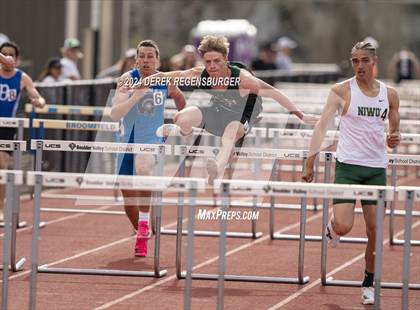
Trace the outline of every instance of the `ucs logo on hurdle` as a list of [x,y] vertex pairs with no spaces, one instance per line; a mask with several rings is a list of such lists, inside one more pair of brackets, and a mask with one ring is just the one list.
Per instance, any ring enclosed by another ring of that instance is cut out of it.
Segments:
[[84,178],[82,177],[77,177],[75,181],[76,181],[76,183],[80,186],[83,182]]
[[212,151],[215,156],[217,156],[219,154],[220,150],[219,148],[213,148],[213,150]]

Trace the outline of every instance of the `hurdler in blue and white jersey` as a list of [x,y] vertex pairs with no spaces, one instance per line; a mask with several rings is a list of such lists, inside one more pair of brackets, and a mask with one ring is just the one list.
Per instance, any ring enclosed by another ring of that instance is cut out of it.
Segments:
[[[167,97],[172,97],[179,111],[185,106],[185,98],[177,87],[164,84],[159,84],[156,80],[156,85],[150,88],[142,89],[137,89],[136,84],[140,83],[140,79],[157,73],[157,68],[159,64],[159,50],[157,44],[151,40],[144,40],[137,45],[136,68],[126,73],[120,78],[115,95],[112,102],[111,117],[115,120],[120,121],[121,127],[119,142],[132,143],[157,144],[162,143],[162,139],[156,136],[156,131],[164,122],[164,108]],[[150,236],[149,226],[151,195],[150,191],[121,190],[124,200],[124,207],[126,214],[132,225],[133,229],[137,230],[134,256],[144,257],[147,255],[147,241]],[[156,162],[156,157],[151,154],[117,154],[117,174],[128,175],[151,175]]]
[[[34,87],[32,80],[27,74],[13,66],[0,66],[0,117],[15,117],[18,107],[21,92],[24,88],[26,90],[31,101],[36,107],[41,107],[45,105],[45,101]],[[10,56],[17,62],[19,55],[19,48],[15,43],[7,42],[0,45],[0,53],[6,56]],[[16,131],[14,128],[3,128],[0,132],[0,140],[9,140],[13,139]]]
[[[116,120],[116,106],[129,110],[119,118],[120,126],[118,141],[122,143],[157,144],[163,143],[163,138],[156,135],[156,131],[164,122],[164,112],[166,100],[170,95],[174,100],[179,110],[185,106],[185,100],[178,88],[167,85],[157,85],[148,89],[139,91],[127,91],[121,90],[120,93],[115,95],[120,97],[125,92],[127,99],[124,107],[122,103],[116,103],[115,98],[111,115]],[[135,168],[135,159],[133,154],[119,154],[117,162],[119,174],[130,175],[138,174]],[[133,69],[127,73],[130,79],[126,81],[138,81],[143,77],[138,69]],[[143,170],[141,166],[137,168]]]
[[[22,90],[25,89],[32,104],[37,107],[42,107],[45,105],[45,101],[34,87],[32,80],[27,74],[15,67],[14,65],[0,66],[0,117],[15,117],[18,106],[20,95]],[[8,56],[14,58],[15,65],[17,61],[19,56],[19,48],[14,42],[6,42],[0,45],[0,53],[7,57]],[[0,140],[13,140],[16,132],[16,128],[0,128]],[[9,161],[9,156],[10,152],[5,152],[0,150],[0,169],[7,169]],[[0,221],[3,221],[3,208],[4,192],[0,187]]]

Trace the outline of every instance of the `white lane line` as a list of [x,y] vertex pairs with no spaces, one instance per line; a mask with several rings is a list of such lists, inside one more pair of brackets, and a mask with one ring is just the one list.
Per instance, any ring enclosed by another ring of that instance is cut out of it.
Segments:
[[[46,226],[49,225],[57,223],[71,219],[77,218],[86,214],[82,214],[78,213],[80,214],[76,214],[58,218],[57,219],[45,222],[44,222]],[[24,228],[21,228],[17,230],[17,233],[23,232],[25,231],[32,230],[33,225],[31,225]],[[95,210],[105,210],[110,208],[113,206],[102,206],[102,207],[94,209]],[[2,233],[1,232],[0,237],[4,237],[4,233]]]
[[[322,283],[320,278],[305,287],[304,287],[280,302],[270,307],[268,310],[275,310],[280,308],[302,295],[302,294],[318,285]],[[326,275],[327,278],[330,277],[335,274],[351,265],[356,262],[364,258],[365,253],[364,252],[349,261],[339,266]],[[418,226],[420,225],[420,221],[417,221],[417,222],[413,224],[411,229],[413,229]],[[404,231],[403,229],[396,234],[395,235],[397,238],[402,235],[403,235]],[[389,238],[383,242],[384,245],[390,242]]]
[[[169,281],[176,279],[176,275],[172,275],[172,276],[159,280],[153,284],[150,285],[126,295],[95,308],[95,310],[101,310],[106,309],[124,301],[134,297],[142,293],[150,290]],[[260,243],[270,238],[270,234],[265,236],[257,239],[226,252],[226,257],[234,254],[245,249]],[[215,256],[197,265],[192,268],[194,270],[210,264],[218,260],[219,256]],[[300,225],[300,222],[287,226],[277,232],[278,233],[283,233]],[[322,217],[322,213],[317,214],[308,218],[306,223],[308,223]]]

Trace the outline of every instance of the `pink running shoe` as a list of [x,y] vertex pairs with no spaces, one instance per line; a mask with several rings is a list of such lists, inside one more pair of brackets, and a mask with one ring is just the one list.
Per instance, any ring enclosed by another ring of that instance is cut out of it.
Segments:
[[135,252],[135,256],[138,257],[146,257],[147,255],[147,242],[150,237],[149,226],[149,225],[147,221],[139,221],[138,228],[137,236],[136,237]]

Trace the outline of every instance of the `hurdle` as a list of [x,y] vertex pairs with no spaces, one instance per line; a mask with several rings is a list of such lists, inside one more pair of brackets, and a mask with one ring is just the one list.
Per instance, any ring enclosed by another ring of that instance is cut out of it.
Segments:
[[[408,303],[408,289],[420,290],[420,284],[408,284],[409,276],[406,272],[409,272],[409,254],[410,245],[412,212],[412,205],[415,198],[417,201],[420,196],[418,191],[420,188],[406,187],[402,187],[399,196],[399,200],[406,200],[406,207],[408,211],[405,215],[405,240],[403,256],[403,283],[385,282],[381,282],[382,272],[383,226],[385,211],[385,201],[393,200],[395,188],[388,186],[362,186],[358,192],[362,196],[359,199],[367,198],[377,200],[376,232],[375,255],[375,272],[374,277],[375,299],[374,309],[380,309],[380,294],[381,288],[395,289],[399,289],[403,288],[403,299],[407,299],[404,303]],[[322,235],[321,260],[321,282],[323,286],[334,286],[361,287],[362,281],[343,280],[326,277],[327,253],[327,243],[325,234]],[[327,226],[328,216],[328,208],[325,208],[323,216],[323,227]],[[414,199],[414,192],[416,196]]]
[[[391,184],[392,186],[396,186],[397,180],[396,169],[397,165],[414,166],[420,166],[420,155],[410,155],[402,156],[393,154],[389,157],[389,163],[391,166],[392,171]],[[405,241],[395,238],[394,230],[394,226],[395,202],[394,198],[390,203],[390,211],[389,225],[390,245],[403,245]],[[420,246],[420,240],[410,240],[410,244],[414,246]],[[417,143],[420,143],[420,139],[417,135],[410,138]],[[418,213],[412,210],[411,212],[414,216],[418,216]],[[405,209],[405,214],[407,212]]]
[[410,256],[411,246],[412,220],[413,216],[412,214],[414,201],[420,201],[420,187],[398,187],[398,200],[405,201],[405,210],[406,210],[404,226],[404,240],[403,263],[402,286],[402,309],[408,310],[408,299],[410,284]]
[[[121,153],[144,154],[149,154],[154,155],[161,159],[166,153],[171,153],[171,147],[166,145],[148,144],[139,144],[117,143],[83,141],[57,140],[37,140],[31,140],[31,149],[36,151],[35,164],[35,171],[41,171],[43,151],[51,151],[103,153]],[[153,204],[156,214],[152,213],[152,226],[158,227],[157,231],[152,231],[156,235],[155,244],[158,244],[160,240],[161,214],[161,200],[159,197],[158,193],[154,192],[156,199]],[[103,214],[111,214],[108,212],[96,210],[88,213]],[[163,169],[162,163],[155,168],[159,169]],[[81,211],[75,210],[70,211],[76,213]],[[39,209],[43,212],[43,207]],[[113,188],[115,193],[116,188]],[[124,214],[123,212],[118,214]]]
[[5,230],[5,235],[3,247],[2,286],[2,296],[1,309],[7,309],[8,299],[8,283],[9,271],[15,271],[20,270],[26,260],[25,257],[16,262],[16,204],[14,186],[23,184],[23,175],[22,171],[10,170],[0,170],[0,184],[6,184],[6,198],[4,226]]
[[[420,155],[392,154],[388,154],[389,158],[389,164],[394,166],[399,165],[420,165]],[[320,152],[319,157],[321,161],[324,161],[324,183],[329,183],[331,171],[332,159],[335,153],[331,152]],[[301,235],[295,234],[274,234],[274,208],[270,212],[270,234],[272,239],[293,240],[299,240]],[[361,237],[341,237],[339,242],[348,243],[366,243],[368,238]],[[309,241],[322,241],[325,227],[323,227],[321,235],[306,235],[305,239]],[[328,211],[325,215],[324,208],[328,209],[329,201],[324,199],[323,202],[323,216],[328,217]],[[393,210],[390,210],[385,213],[390,215],[390,221],[394,222],[394,215]],[[411,240],[411,245],[418,245],[418,240]],[[401,245],[404,243],[401,239],[393,244]],[[396,181],[396,177],[391,186],[395,189]],[[419,216],[420,214],[414,211],[413,212],[413,216]],[[271,198],[271,205],[274,206],[274,200]],[[405,215],[405,211],[399,213],[399,215]],[[394,202],[395,197],[389,201]],[[327,223],[326,219],[325,223]]]
[[[10,245],[11,257],[11,261],[10,265],[5,263],[1,268],[3,270],[5,265],[10,267],[10,271],[16,272],[22,270],[23,265],[26,260],[24,257],[16,262],[16,239],[17,229],[25,227],[27,225],[26,222],[19,222],[20,204],[20,189],[19,185],[22,185],[22,181],[16,183],[12,188],[13,195],[13,199],[6,195],[6,199],[10,200],[12,204],[11,229],[11,241]],[[26,151],[26,141],[12,140],[0,140],[0,150],[5,151],[9,151],[13,150],[13,156],[16,156],[13,165],[13,171],[17,171],[21,166],[20,155],[17,155],[22,151]],[[7,221],[5,221],[3,226],[7,226]]]
[[[353,199],[370,198],[374,195],[378,196],[380,192],[387,193],[389,198],[393,192],[393,187],[368,187],[356,185],[332,184],[321,184],[265,181],[225,180],[216,180],[214,189],[216,193],[220,194],[226,197],[224,211],[228,209],[229,202],[228,201],[231,194],[250,195],[257,193],[258,195],[269,196],[273,195],[278,196],[306,198],[331,198],[335,197]],[[226,254],[226,235],[222,233],[219,241],[219,274],[202,274],[192,273],[191,267],[182,274],[188,283],[194,279],[218,281],[218,305],[223,305],[223,281],[257,282],[274,283],[305,284],[309,281],[308,277],[303,276],[304,266],[304,250],[305,238],[301,238],[302,243],[299,247],[298,268],[298,278],[289,278],[231,275],[225,274],[225,261],[223,258]],[[188,236],[188,246],[187,253],[191,253],[191,247],[193,243],[193,233]],[[304,233],[305,220],[300,224],[300,231],[303,237]],[[189,290],[192,284],[186,283],[185,295],[190,294]],[[194,214],[190,212],[189,221],[194,221]],[[221,223],[221,233],[226,225]],[[225,222],[227,218],[222,218],[220,222]]]
[[[109,153],[124,153],[126,152],[140,154],[151,154],[158,155],[161,159],[165,155],[172,155],[172,146],[168,145],[140,144],[109,143],[103,142],[76,141],[64,140],[49,140],[33,139],[31,142],[31,149],[37,151],[35,161],[36,171],[41,171],[42,155],[43,151],[61,151],[84,152]],[[229,237],[247,238],[255,236],[257,238],[261,236],[261,232],[246,233],[244,232],[229,232]],[[215,231],[195,231],[196,235],[213,237],[219,235],[219,232]],[[160,233],[167,234],[176,235],[177,231],[161,229]],[[158,192],[157,195],[155,205],[160,205],[165,202],[160,198]],[[177,210],[178,218],[182,223],[182,210]],[[109,214],[109,212],[103,211],[93,211],[88,213]],[[187,146],[179,146],[179,148],[174,148],[177,150]],[[152,229],[155,234],[157,229]],[[74,210],[74,212],[81,212],[78,210]],[[54,198],[59,198],[59,196],[54,196]],[[154,227],[155,226],[154,221],[152,221]],[[186,234],[186,230],[182,233]],[[42,207],[40,211],[44,210]],[[118,214],[124,214],[123,212]]]
[[[0,151],[13,151],[13,170],[22,170],[22,153],[20,152],[26,151],[26,142],[23,137],[24,133],[23,130],[29,126],[29,120],[24,118],[0,118],[0,127],[11,128],[17,128],[17,140],[7,141],[3,141],[0,147]],[[27,226],[27,223],[24,221],[19,221],[20,205],[20,197],[21,189],[17,185],[14,189],[15,200],[17,205],[17,228],[23,228]],[[10,144],[11,142],[14,148],[10,148]],[[16,143],[15,142],[19,143],[19,147]]]
[[[251,275],[235,275],[225,274],[226,235],[226,218],[220,220],[220,228],[221,232],[219,242],[219,274],[206,274],[192,273],[192,262],[187,263],[187,270],[181,273],[181,277],[186,280],[185,295],[190,294],[191,282],[193,279],[218,281],[218,305],[223,305],[223,297],[224,293],[223,284],[224,281],[252,282],[267,283],[275,283],[304,284],[309,282],[309,277],[303,275],[304,260],[303,253],[304,247],[299,247],[298,277],[294,278],[261,276]],[[256,194],[266,196],[273,188],[273,182],[263,181],[225,180],[215,180],[214,189],[216,194],[222,195],[223,199],[223,203],[222,212],[228,210],[230,197],[231,194],[250,195]],[[192,253],[193,238],[194,236],[191,232],[187,238],[187,253]],[[194,226],[194,212],[190,212],[188,221],[190,226]],[[282,191],[273,190],[273,195],[285,195]],[[288,183],[289,186],[295,183]],[[192,256],[188,257],[192,260]],[[302,242],[304,245],[304,238]]]
[[[180,157],[181,163],[180,168],[179,166],[180,175],[184,177],[185,171],[185,162],[187,157],[197,157],[206,158],[213,157],[220,152],[220,147],[204,146],[175,145],[174,145],[173,148],[173,155]],[[251,238],[256,239],[262,237],[262,232],[256,232],[256,220],[252,220],[251,233],[245,232],[237,232],[227,231],[227,236],[233,238]],[[182,201],[183,197],[178,196],[177,221],[177,229],[179,224],[182,229],[182,212],[183,214],[182,205]],[[216,231],[203,231],[198,230],[194,231],[194,236],[199,236],[216,237],[220,235],[220,232]],[[174,230],[166,229],[162,229],[162,233],[167,234],[173,235],[177,235],[177,239],[179,238],[178,233],[187,234],[187,231],[181,229],[181,231],[178,229]],[[255,198],[252,204],[252,208],[255,210],[257,206]],[[179,256],[180,254],[180,248],[179,250]]]
[[[143,277],[152,277],[159,278],[167,275],[167,270],[162,270],[159,265],[160,249],[160,234],[158,228],[155,240],[154,263],[154,271],[138,271],[95,269],[69,268],[53,268],[46,265],[39,266],[38,258],[39,246],[38,242],[39,238],[39,228],[41,197],[42,186],[57,187],[66,187],[90,189],[112,189],[116,187],[120,189],[135,190],[162,191],[177,192],[182,191],[196,193],[198,188],[200,190],[205,190],[205,183],[203,179],[162,177],[138,176],[117,176],[113,174],[91,174],[75,173],[43,172],[36,171],[27,173],[27,184],[35,187],[35,192],[33,208],[34,216],[34,228],[32,236],[32,250],[30,299],[30,305],[36,305],[37,273],[73,274],[86,275],[120,276]],[[156,222],[159,228],[160,222],[160,214],[159,209],[155,211],[157,219]]]

